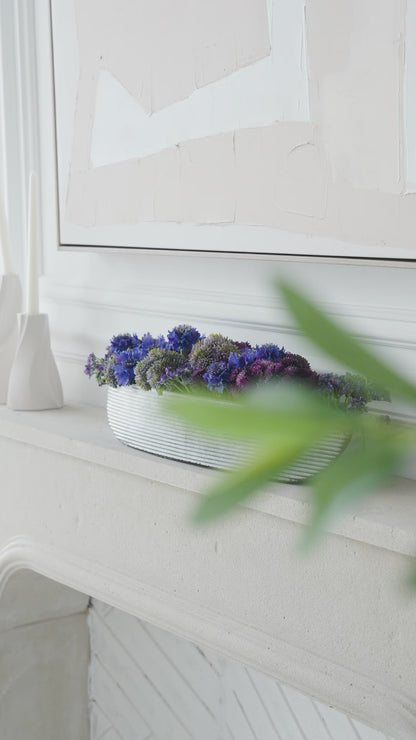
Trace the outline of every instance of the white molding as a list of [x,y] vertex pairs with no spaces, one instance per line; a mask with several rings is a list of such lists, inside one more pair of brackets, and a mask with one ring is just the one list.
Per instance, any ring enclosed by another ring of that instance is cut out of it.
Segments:
[[[255,330],[279,332],[296,335],[300,333],[292,324],[288,310],[276,300],[270,297],[209,290],[197,290],[158,284],[138,284],[134,292],[123,290],[73,286],[45,278],[43,283],[44,287],[43,296],[46,301],[56,306],[75,306],[94,311],[128,313],[134,315],[143,315],[167,317],[172,321],[186,312],[195,320],[199,320],[205,325],[212,323],[234,326]],[[341,319],[354,319],[359,327],[360,322],[371,322],[371,333],[362,329],[354,335],[371,344],[399,348],[411,351],[416,351],[416,309],[406,309],[389,306],[380,307],[356,303],[340,304],[321,302],[322,307],[328,314]],[[390,330],[387,334],[386,327]]]

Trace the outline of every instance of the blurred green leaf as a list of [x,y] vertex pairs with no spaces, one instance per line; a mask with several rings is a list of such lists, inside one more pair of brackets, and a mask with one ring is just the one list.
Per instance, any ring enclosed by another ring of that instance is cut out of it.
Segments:
[[327,403],[323,403],[316,393],[301,386],[295,387],[293,383],[283,383],[270,383],[250,393],[244,394],[236,401],[223,402],[221,398],[210,398],[188,395],[169,399],[165,407],[173,412],[188,424],[199,427],[205,431],[226,437],[248,439],[267,442],[273,439],[276,444],[293,437],[295,443],[299,435],[307,434],[315,442],[331,433],[343,432],[350,434],[361,421],[358,414],[348,414]]
[[394,435],[389,431],[374,428],[373,433],[364,438],[355,438],[344,452],[312,481],[311,499],[313,507],[310,524],[305,534],[303,546],[308,547],[314,542],[331,519],[347,508],[351,508],[356,501],[368,495],[378,488],[392,476],[398,473],[412,443],[411,438],[399,432]]
[[409,578],[408,579],[408,583],[411,589],[412,589],[416,591],[416,564],[414,564],[410,572]]
[[292,439],[283,444],[264,449],[257,459],[247,464],[247,466],[234,472],[225,474],[214,488],[210,490],[194,514],[193,519],[194,523],[204,523],[221,516],[228,512],[266,485],[272,477],[282,471],[302,454],[310,445],[310,440],[306,437],[294,443]]
[[289,308],[303,333],[319,347],[332,357],[344,365],[365,376],[380,386],[384,386],[392,393],[416,403],[416,386],[397,373],[380,359],[374,355],[337,323],[328,317],[312,302],[286,283],[280,283],[279,288]]

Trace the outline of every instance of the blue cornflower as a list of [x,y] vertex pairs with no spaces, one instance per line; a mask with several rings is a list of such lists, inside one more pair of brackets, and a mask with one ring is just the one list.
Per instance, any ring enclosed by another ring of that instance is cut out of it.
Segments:
[[151,349],[155,348],[157,340],[148,332],[139,339],[141,351],[143,355],[142,360]]
[[231,369],[236,370],[241,370],[250,365],[258,359],[264,359],[274,362],[278,362],[285,356],[285,352],[284,348],[280,348],[276,345],[268,344],[259,346],[257,344],[255,348],[248,347],[244,348],[240,353],[233,352],[229,354],[228,363]]
[[252,348],[246,347],[239,353],[231,352],[228,359],[228,364],[231,369],[242,369],[253,362],[258,358],[257,350]]
[[158,336],[154,341],[154,346],[155,348],[164,349],[168,349],[169,347],[169,343],[165,338],[163,335]]
[[256,359],[264,359],[269,360],[275,362],[280,362],[286,354],[284,347],[280,348],[276,345],[272,344],[265,344],[260,346],[258,344],[256,347]]
[[181,351],[187,354],[189,353],[193,345],[203,338],[197,329],[188,325],[179,325],[170,330],[167,335],[169,342],[169,349],[176,351]]
[[214,362],[209,367],[207,371],[203,376],[203,379],[207,385],[208,389],[213,390],[214,388],[217,392],[222,393],[225,387],[229,385],[231,377],[231,369],[226,362]]
[[167,343],[166,339],[162,336],[155,338],[148,332],[138,339],[138,344],[132,348],[135,354],[136,362],[138,362],[144,359],[152,349],[158,348],[162,348],[162,349],[167,347]]
[[126,333],[113,336],[107,351],[110,354],[126,351],[133,348],[138,346],[140,341],[137,335],[133,334]]
[[118,353],[115,357],[113,368],[114,375],[119,385],[125,386],[135,383],[135,378],[134,371],[137,364],[139,362],[142,351],[142,347],[139,346],[132,349]]
[[131,384],[134,379],[134,368],[131,368],[123,364],[115,364],[113,368],[114,375],[116,379],[119,386],[127,386]]

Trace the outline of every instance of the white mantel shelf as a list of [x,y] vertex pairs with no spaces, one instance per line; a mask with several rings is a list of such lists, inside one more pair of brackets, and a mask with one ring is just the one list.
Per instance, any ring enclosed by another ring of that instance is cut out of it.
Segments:
[[103,409],[70,405],[59,411],[22,413],[0,408],[1,517],[0,522],[0,586],[4,586],[12,572],[26,567],[242,662],[257,668],[374,726],[398,740],[416,738],[416,598],[403,587],[416,546],[416,482],[398,477],[360,511],[337,522],[311,557],[301,558],[296,551],[308,512],[308,487],[276,485],[237,511],[233,517],[208,528],[193,528],[188,517],[208,485],[219,473],[141,453],[120,445],[107,426]]

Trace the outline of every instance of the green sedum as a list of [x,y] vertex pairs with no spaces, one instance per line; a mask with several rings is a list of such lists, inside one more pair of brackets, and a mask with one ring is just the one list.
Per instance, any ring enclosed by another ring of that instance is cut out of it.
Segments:
[[194,368],[198,372],[205,372],[211,364],[215,362],[227,362],[230,353],[237,352],[239,348],[238,344],[227,337],[220,334],[212,334],[196,343],[193,347],[189,358]]
[[135,370],[135,382],[140,388],[147,391],[153,388],[157,389],[160,378],[168,367],[172,370],[176,370],[184,364],[184,354],[172,350],[156,348],[151,350],[143,360],[137,363]]

